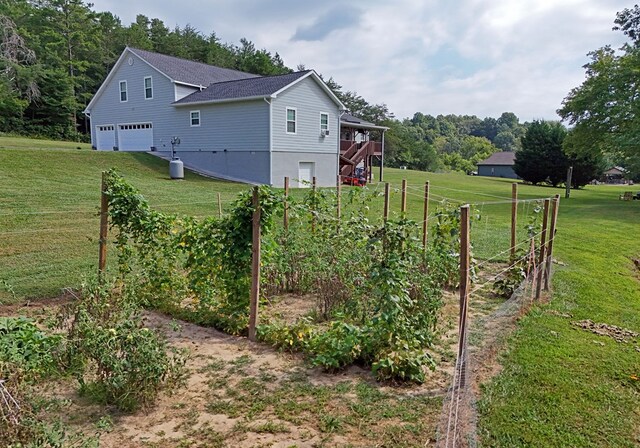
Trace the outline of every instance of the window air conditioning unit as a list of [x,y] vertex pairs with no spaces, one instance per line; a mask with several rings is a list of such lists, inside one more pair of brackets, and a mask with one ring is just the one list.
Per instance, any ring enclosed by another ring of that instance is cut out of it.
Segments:
[[330,135],[330,134],[329,130],[321,130],[321,136],[326,136]]

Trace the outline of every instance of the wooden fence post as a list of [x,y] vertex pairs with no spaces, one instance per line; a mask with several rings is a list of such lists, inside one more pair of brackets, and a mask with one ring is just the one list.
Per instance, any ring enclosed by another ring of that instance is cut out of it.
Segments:
[[311,227],[312,233],[315,233],[316,223],[316,211],[315,204],[317,197],[317,181],[315,176],[313,176],[312,179],[312,195],[313,199],[312,208],[312,218]]
[[218,191],[217,195],[218,205],[218,215],[220,219],[222,216],[222,206],[221,195]]
[[518,183],[512,183],[512,196],[511,219],[511,238],[510,257],[511,263],[515,262],[516,248],[517,226],[517,217]]
[[401,207],[401,211],[403,218],[406,214],[407,208],[407,183],[406,179],[402,179],[402,186]]
[[540,250],[538,263],[538,267],[536,287],[536,292],[535,299],[538,300],[540,299],[542,287],[542,282],[545,270],[544,267],[546,244],[546,236],[548,221],[548,217],[550,201],[549,199],[545,199],[544,201],[542,230],[541,235]]
[[429,198],[429,190],[430,186],[429,181],[425,182],[424,200],[423,223],[423,230],[422,241],[423,247],[426,251],[427,244],[428,230],[428,220]]
[[389,212],[390,188],[390,186],[389,182],[385,182],[384,197],[383,219],[385,223],[388,220]]
[[101,203],[100,220],[99,243],[98,277],[99,282],[103,282],[106,268],[107,247],[108,227],[108,197],[106,193],[107,185],[106,176],[107,176],[106,172],[102,172],[101,191]]
[[285,231],[288,231],[289,223],[289,210],[288,206],[289,184],[289,177],[285,177],[284,180],[284,219],[283,217],[284,223],[283,222]]
[[566,199],[570,198],[570,194],[572,181],[573,169],[573,165],[568,168],[567,174],[565,194]]
[[550,285],[550,277],[552,265],[553,246],[555,237],[556,229],[556,225],[559,207],[560,195],[555,195],[552,203],[551,220],[549,232],[549,239],[547,244],[545,274],[544,289],[549,291]]
[[466,332],[468,311],[469,281],[470,251],[469,214],[470,208],[468,204],[460,207],[461,216],[460,223],[460,305],[459,328],[459,337],[458,358],[460,361],[460,369],[461,373],[459,386],[464,386],[465,382],[464,369],[464,351],[466,344]]
[[261,231],[260,225],[261,217],[261,212],[259,198],[259,187],[255,186],[253,192],[253,207],[254,209],[252,219],[252,255],[251,278],[250,305],[250,309],[248,335],[249,340],[256,341],[256,329],[258,321],[258,306],[260,290],[260,275],[261,253],[260,243]]

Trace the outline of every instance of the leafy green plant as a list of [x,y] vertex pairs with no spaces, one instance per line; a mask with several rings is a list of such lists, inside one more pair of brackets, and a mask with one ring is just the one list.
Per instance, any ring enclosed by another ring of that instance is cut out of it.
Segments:
[[[537,261],[539,249],[534,246],[533,250],[529,247],[516,251],[515,257],[515,261],[511,263],[507,270],[494,281],[493,286],[494,293],[500,297],[507,298],[511,297],[517,289],[527,277],[527,268],[529,261],[529,256],[534,256]],[[534,208],[525,225],[525,230],[529,239],[534,239],[541,230],[541,224],[539,220],[542,209],[542,202],[535,202]]]
[[[209,218],[200,220],[190,217],[180,217],[151,210],[146,200],[116,172],[112,170],[107,173],[107,194],[109,198],[109,210],[112,226],[118,230],[117,249],[121,281],[136,289],[138,296],[151,305],[182,316],[189,315],[196,321],[213,325],[231,334],[241,334],[247,331],[251,263],[252,217],[254,209],[251,190],[240,194],[230,213],[222,218]],[[263,235],[262,258],[267,262],[275,244],[268,238],[273,225],[273,216],[281,205],[281,197],[268,187],[260,187],[259,195]],[[190,304],[186,311],[183,306],[185,302]]]
[[0,366],[6,366],[0,369],[0,377],[6,369],[19,368],[32,378],[52,373],[57,370],[57,355],[61,340],[61,335],[50,335],[39,329],[33,320],[23,317],[0,317]]
[[88,285],[84,288],[83,298],[64,313],[61,325],[68,326],[67,345],[67,359],[69,365],[76,366],[75,372],[83,392],[89,393],[102,401],[113,404],[126,411],[131,411],[151,403],[162,389],[176,386],[183,378],[185,358],[183,353],[169,347],[166,341],[154,330],[143,326],[139,307],[126,289],[116,292],[104,286]]

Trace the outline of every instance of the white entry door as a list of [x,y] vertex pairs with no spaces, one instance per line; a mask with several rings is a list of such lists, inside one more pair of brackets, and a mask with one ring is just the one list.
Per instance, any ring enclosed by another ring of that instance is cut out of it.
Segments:
[[312,180],[314,176],[314,162],[299,162],[298,183],[298,187],[302,188],[306,188],[310,187]]
[[96,128],[96,150],[113,150],[115,143],[115,125],[97,125]]
[[118,124],[118,146],[120,151],[149,151],[153,145],[153,128],[152,123],[137,123],[133,124]]

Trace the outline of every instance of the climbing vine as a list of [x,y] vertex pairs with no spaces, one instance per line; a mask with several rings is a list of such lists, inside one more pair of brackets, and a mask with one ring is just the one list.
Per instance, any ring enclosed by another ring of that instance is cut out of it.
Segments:
[[[303,352],[312,363],[328,370],[337,370],[353,363],[370,366],[378,379],[424,381],[425,368],[435,368],[435,362],[428,352],[434,342],[438,311],[441,307],[443,288],[457,284],[459,247],[459,211],[445,202],[439,207],[435,235],[428,251],[421,245],[418,223],[405,218],[383,221],[370,217],[369,206],[378,195],[366,189],[352,189],[344,198],[346,206],[341,220],[335,214],[336,196],[333,190],[310,190],[298,201],[288,197],[290,224],[286,229],[274,220],[283,209],[283,195],[270,188],[260,186],[262,277],[263,304],[267,305],[285,293],[316,297],[315,307],[294,322],[272,317],[263,319],[258,331],[259,339],[279,347]],[[202,324],[210,325],[232,334],[244,334],[247,330],[251,273],[252,217],[254,209],[250,190],[239,195],[228,216],[202,219],[161,213],[151,209],[145,199],[115,171],[109,171],[106,178],[111,224],[116,233],[119,281],[134,289],[145,304]]]

